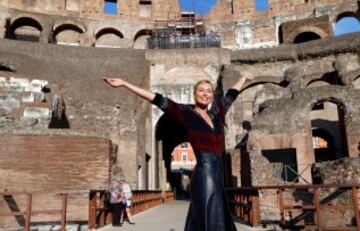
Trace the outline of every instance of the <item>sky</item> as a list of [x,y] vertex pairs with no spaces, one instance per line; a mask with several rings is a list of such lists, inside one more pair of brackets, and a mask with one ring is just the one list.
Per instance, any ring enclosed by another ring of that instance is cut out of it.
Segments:
[[[180,5],[183,11],[195,11],[196,14],[201,15],[208,14],[212,7],[216,2],[216,0],[179,0]],[[335,25],[334,30],[334,35],[339,35],[348,33],[353,32],[360,31],[360,22],[356,18],[352,17],[344,17]],[[112,2],[106,2],[104,9],[107,14],[118,14],[117,10],[116,1]],[[268,8],[268,0],[255,0],[256,11],[266,11]]]

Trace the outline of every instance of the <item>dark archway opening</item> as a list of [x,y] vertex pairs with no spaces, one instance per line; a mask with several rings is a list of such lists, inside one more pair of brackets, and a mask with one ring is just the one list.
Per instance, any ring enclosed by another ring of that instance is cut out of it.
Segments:
[[39,22],[31,18],[27,17],[23,17],[16,20],[11,24],[9,33],[6,33],[8,39],[20,40],[24,41],[39,42],[42,29],[42,27]]
[[336,160],[335,150],[335,146],[334,139],[330,133],[323,129],[314,129],[312,132],[313,142],[313,146],[315,157],[315,161],[316,163],[326,161]]
[[173,160],[172,157],[173,152],[176,147],[181,144],[186,143],[186,132],[178,122],[172,118],[165,114],[163,114],[160,118],[157,124],[156,129],[156,141],[162,143],[161,148],[163,150],[159,150],[159,153],[162,153],[162,156],[158,157],[164,161],[166,172],[166,180],[174,191],[179,187],[179,181],[181,180],[180,176],[182,175],[184,171],[179,169],[178,171],[171,171],[171,164]]
[[321,39],[321,37],[317,34],[313,32],[304,32],[302,33],[301,33],[295,37],[294,42],[295,44],[307,42],[319,39]]
[[95,39],[96,37],[96,41],[97,40],[102,36],[106,34],[113,34],[121,38],[124,38],[123,34],[119,31],[113,28],[105,28],[101,30],[97,33]]
[[315,156],[315,161],[318,162],[337,159],[349,156],[348,151],[347,136],[346,131],[346,127],[344,118],[346,113],[344,104],[338,100],[333,98],[326,99],[318,100],[312,104],[311,109],[310,116],[313,133],[313,145]]
[[124,37],[124,36],[121,32],[114,28],[104,28],[97,33],[95,37],[96,41],[94,45],[96,47],[111,47],[115,48],[121,47],[121,41]]

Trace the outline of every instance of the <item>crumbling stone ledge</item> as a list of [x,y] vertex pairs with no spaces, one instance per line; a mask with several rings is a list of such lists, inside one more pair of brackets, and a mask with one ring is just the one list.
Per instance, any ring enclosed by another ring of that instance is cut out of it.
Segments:
[[235,51],[230,52],[230,56],[232,64],[247,64],[263,62],[286,61],[295,61],[310,58],[316,58],[325,57],[330,55],[334,55],[342,53],[360,53],[360,32],[335,37],[331,37],[304,43],[298,44],[283,45],[279,47],[273,48],[265,48],[257,49],[254,53],[254,49]]

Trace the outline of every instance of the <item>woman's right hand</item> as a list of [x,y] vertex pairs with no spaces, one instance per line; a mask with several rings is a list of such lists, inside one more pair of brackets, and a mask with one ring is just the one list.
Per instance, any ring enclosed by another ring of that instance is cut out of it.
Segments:
[[108,84],[113,87],[115,88],[119,87],[123,87],[125,85],[126,81],[122,80],[121,78],[107,77],[103,77],[102,79]]
[[103,77],[102,79],[108,84],[113,87],[116,88],[120,87],[124,87],[137,95],[151,102],[152,101],[154,100],[155,96],[156,95],[152,92],[136,86],[120,78],[108,77]]

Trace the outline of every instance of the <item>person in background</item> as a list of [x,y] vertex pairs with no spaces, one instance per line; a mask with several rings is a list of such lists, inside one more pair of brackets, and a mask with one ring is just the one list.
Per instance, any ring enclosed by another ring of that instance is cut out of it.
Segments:
[[112,225],[115,226],[121,226],[120,219],[121,216],[125,207],[123,202],[122,204],[123,198],[121,197],[121,193],[123,192],[121,183],[120,178],[121,177],[114,175],[116,176],[113,176],[110,184],[108,190],[109,190],[111,195],[110,200],[111,209],[112,213]]
[[125,197],[126,202],[125,205],[125,211],[123,215],[124,218],[126,212],[127,219],[129,224],[135,224],[132,219],[131,213],[130,210],[131,205],[132,201],[132,192],[129,184],[125,182],[127,181],[123,175],[121,178],[120,176],[120,186]]

